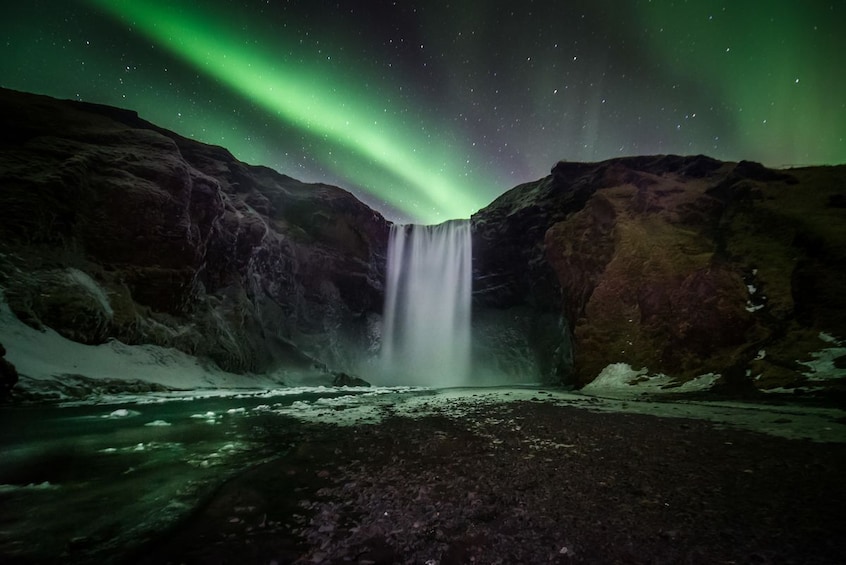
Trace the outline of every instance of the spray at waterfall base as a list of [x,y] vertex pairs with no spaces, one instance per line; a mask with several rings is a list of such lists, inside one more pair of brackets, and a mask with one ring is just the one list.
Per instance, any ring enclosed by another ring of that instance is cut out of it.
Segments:
[[475,386],[538,382],[540,378],[528,344],[529,315],[520,309],[502,310],[488,309],[473,318],[473,267],[471,222],[467,220],[452,220],[438,225],[392,225],[388,247],[385,305],[382,332],[382,346],[375,380],[382,384],[438,387]]

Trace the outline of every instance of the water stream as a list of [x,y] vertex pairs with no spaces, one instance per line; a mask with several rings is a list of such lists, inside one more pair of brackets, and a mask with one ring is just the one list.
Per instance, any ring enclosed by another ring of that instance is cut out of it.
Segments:
[[292,407],[359,394],[356,390],[318,389],[311,391],[255,391],[208,397],[193,395],[182,398],[132,397],[110,404],[7,406],[0,408],[0,562],[16,557],[29,562],[54,562],[61,555],[75,562],[99,562],[105,556],[123,555],[161,532],[193,509],[202,498],[233,474],[268,458],[284,455],[293,421],[279,413]]

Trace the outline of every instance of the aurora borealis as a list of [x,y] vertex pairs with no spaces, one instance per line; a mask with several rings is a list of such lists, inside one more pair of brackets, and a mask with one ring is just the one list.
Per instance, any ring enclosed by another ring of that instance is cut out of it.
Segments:
[[846,48],[846,1],[751,0],[742,2],[643,0],[436,2],[389,1],[349,2],[249,0],[37,0],[9,9],[0,23],[0,85],[15,89],[130,108],[144,118],[186,136],[226,147],[241,160],[269,166],[304,181],[333,183],[348,189],[391,218],[432,222],[467,216],[513,185],[541,177],[560,159],[590,161],[628,155],[661,153],[704,154],[724,160],[752,159],[770,166],[846,163],[846,76],[841,67]]

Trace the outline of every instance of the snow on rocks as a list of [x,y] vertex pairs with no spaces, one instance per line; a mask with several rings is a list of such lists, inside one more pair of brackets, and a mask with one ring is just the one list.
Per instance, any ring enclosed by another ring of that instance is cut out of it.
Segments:
[[625,363],[614,363],[608,365],[593,381],[581,389],[582,393],[601,396],[629,396],[645,394],[653,394],[701,391],[710,389],[720,376],[712,373],[703,374],[694,379],[684,382],[678,382],[671,377],[660,373],[651,375],[646,367],[636,371],[629,365]]

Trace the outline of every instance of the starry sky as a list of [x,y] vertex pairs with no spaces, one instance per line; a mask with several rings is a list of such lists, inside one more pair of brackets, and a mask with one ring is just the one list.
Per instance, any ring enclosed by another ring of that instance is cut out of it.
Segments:
[[325,182],[346,188],[393,220],[433,223],[469,215],[512,186],[543,177],[558,160],[587,161],[642,154],[706,154],[722,160],[752,159],[770,166],[846,163],[846,0],[453,0],[348,0],[30,0],[5,8],[0,23],[0,85],[14,89],[129,108],[150,121],[191,138],[226,147],[240,160],[270,167],[306,182]]

